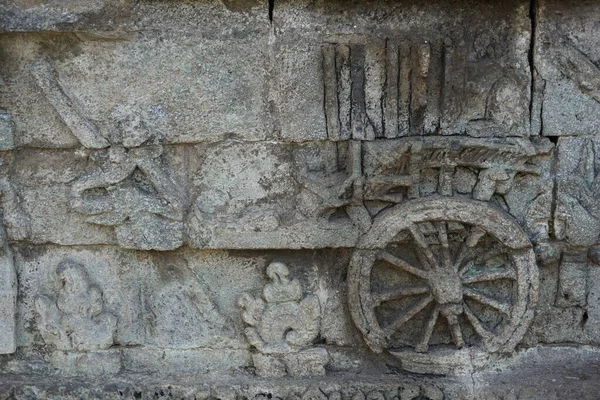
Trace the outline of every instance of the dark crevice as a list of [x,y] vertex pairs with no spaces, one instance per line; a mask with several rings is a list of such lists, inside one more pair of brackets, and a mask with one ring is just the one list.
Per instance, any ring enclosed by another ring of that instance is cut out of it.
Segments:
[[275,4],[275,0],[268,0],[268,17],[270,22],[274,21],[273,20],[273,13]]
[[556,173],[557,175],[558,153],[558,144],[559,136],[547,136],[550,141],[554,144],[554,150],[552,155],[551,170],[550,172],[552,177],[553,182],[552,187],[551,208],[550,212],[551,220],[549,224],[549,238],[556,239],[556,229],[555,225],[557,205],[558,187]]
[[584,328],[589,318],[589,316],[587,310],[583,313],[580,323],[581,327]]
[[531,78],[530,85],[530,102],[529,106],[530,118],[530,124],[531,126],[534,119],[535,106],[536,98],[535,55],[536,40],[537,20],[537,0],[530,0],[530,5],[529,14],[531,26],[531,37],[530,46],[528,54],[528,60],[530,71]]

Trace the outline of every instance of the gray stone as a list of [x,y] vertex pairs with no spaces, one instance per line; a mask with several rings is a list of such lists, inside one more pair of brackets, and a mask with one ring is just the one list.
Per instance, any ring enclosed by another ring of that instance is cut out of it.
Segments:
[[73,350],[78,351],[108,349],[113,345],[117,322],[116,317],[104,311],[104,305],[101,289],[90,282],[86,271],[82,265],[71,260],[65,260],[56,267],[56,274],[60,287],[56,299],[46,295],[38,296],[35,300],[36,311],[39,317],[38,325],[45,344],[54,346],[58,350]]
[[212,0],[194,1],[138,0],[0,1],[0,398],[23,399],[302,399],[339,400],[597,398],[600,369],[600,219],[598,99],[598,6],[593,2],[523,1],[400,1]]
[[545,0],[537,3],[537,19],[535,49],[534,55],[536,84],[535,89],[538,104],[536,108],[543,126],[542,134],[550,136],[561,136],[599,134],[600,124],[595,116],[600,112],[600,71],[598,67],[600,52],[595,44],[596,34],[598,28],[595,16],[599,9],[596,2],[565,3],[553,0]]
[[14,125],[12,121],[12,117],[10,113],[5,110],[0,109],[0,150],[11,150],[14,146]]
[[280,377],[287,375],[296,376],[325,375],[324,366],[330,361],[326,350],[322,348],[309,348],[320,334],[320,303],[317,297],[310,295],[304,296],[300,282],[295,279],[289,280],[289,268],[281,262],[273,262],[267,268],[266,273],[271,282],[264,286],[262,297],[256,298],[246,293],[241,296],[238,303],[242,310],[242,318],[248,326],[245,330],[246,339],[259,353],[253,356],[257,374],[261,376]]

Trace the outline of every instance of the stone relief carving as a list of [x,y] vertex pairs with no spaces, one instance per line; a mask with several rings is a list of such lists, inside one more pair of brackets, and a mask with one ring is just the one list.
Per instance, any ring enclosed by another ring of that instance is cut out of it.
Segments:
[[549,149],[544,143],[535,145],[528,140],[504,140],[461,138],[429,138],[425,139],[362,143],[364,154],[363,198],[365,206],[374,217],[372,226],[360,240],[349,267],[349,304],[354,321],[371,349],[377,352],[387,349],[407,362],[416,353],[432,353],[431,365],[444,364],[434,355],[451,344],[458,348],[478,346],[488,352],[511,352],[522,337],[532,318],[537,298],[537,266],[530,239],[509,211],[504,196],[509,193],[516,175],[540,173],[529,160]]
[[402,400],[426,399],[433,400],[444,400],[444,394],[441,389],[433,385],[427,385],[407,384],[395,390],[390,389],[386,390],[370,389],[356,390],[351,395],[338,391],[329,391],[325,389],[317,388],[311,388],[307,390],[298,397],[303,400],[340,400],[344,399],[361,400],[383,400],[396,398]]
[[[73,183],[71,193],[71,205],[74,210],[86,216],[87,221],[94,224],[115,227],[118,243],[125,248],[141,249],[170,250],[181,246],[183,242],[183,232],[184,206],[180,186],[163,164],[161,160],[163,149],[161,145],[140,145],[133,139],[131,144],[124,139],[123,146],[115,145],[111,146],[100,160],[100,168],[81,177]],[[140,147],[127,147],[132,145]]]
[[550,136],[595,135],[600,132],[600,124],[596,116],[600,110],[600,54],[596,45],[598,4],[591,2],[580,5],[576,19],[572,16],[567,4],[559,1],[547,0],[537,5],[540,24],[536,27],[535,56],[534,118],[539,119],[541,134]]
[[159,281],[158,287],[153,290],[150,295],[143,297],[143,312],[144,326],[148,343],[162,348],[190,349],[204,347],[227,346],[233,343],[235,334],[230,321],[219,310],[210,297],[205,286],[193,270],[186,266],[172,265],[158,268]]
[[0,199],[3,217],[0,221],[0,354],[13,353],[16,349],[16,318],[17,296],[17,276],[15,268],[14,257],[10,244],[11,240],[22,240],[28,237],[30,233],[30,220],[20,207],[20,199],[10,181],[5,177],[0,177]]
[[245,330],[247,340],[258,352],[252,355],[257,374],[261,376],[280,377],[288,374],[293,376],[324,375],[329,358],[327,350],[313,346],[314,341],[318,338],[320,331],[320,308],[319,299],[312,295],[304,295],[301,284],[298,280],[289,278],[289,269],[284,263],[274,262],[268,266],[266,273],[270,280],[265,286],[261,297],[256,298],[246,293],[241,296],[238,303],[242,310],[242,318],[248,326]]
[[85,111],[76,98],[69,94],[67,89],[58,78],[58,74],[50,60],[46,58],[41,58],[34,63],[31,67],[31,72],[40,88],[63,121],[84,147],[95,149],[105,148],[110,146],[110,142],[100,134],[98,127],[91,120],[86,114]]
[[40,295],[35,300],[35,308],[39,316],[38,323],[39,330],[46,344],[55,346],[57,350],[82,351],[109,349],[113,344],[116,330],[117,318],[105,309],[103,297],[101,289],[91,282],[83,265],[73,260],[65,260],[58,265],[55,272],[60,286],[56,296]]
[[184,201],[180,185],[162,163],[163,148],[158,139],[159,134],[148,127],[139,113],[132,111],[133,106],[115,106],[111,114],[112,124],[106,136],[86,113],[83,107],[62,82],[51,60],[47,58],[40,58],[30,66],[30,70],[38,85],[62,119],[84,147],[91,149],[106,149],[92,154],[99,166],[73,183],[71,194],[71,207],[77,212],[86,216],[86,221],[94,224],[115,227],[118,243],[125,248],[164,250],[171,250],[181,246],[183,242]]
[[[500,68],[496,60],[502,57],[501,50],[486,45],[485,35],[478,35],[473,45],[477,50],[476,55],[468,54],[464,43],[454,43],[450,40],[414,42],[400,39],[387,39],[383,41],[365,37],[350,43],[328,43],[322,46],[326,119],[328,139],[337,140],[372,140],[376,138],[390,138],[441,133],[446,134],[461,133],[477,137],[527,135],[529,126],[527,111],[529,100],[522,89],[527,86],[527,78],[509,70]],[[464,78],[465,73],[473,77],[471,84],[467,85]],[[478,68],[486,68],[485,80],[478,72]]]
[[[600,175],[597,171],[597,142],[591,139],[567,139],[560,142],[558,155],[557,188],[556,208],[554,215],[554,234],[556,238],[562,241],[567,245],[561,256],[558,291],[555,304],[562,307],[578,306],[585,307],[587,302],[587,279],[588,263],[600,264],[600,258],[597,249],[600,242]],[[578,156],[576,165],[569,159],[574,152]]]

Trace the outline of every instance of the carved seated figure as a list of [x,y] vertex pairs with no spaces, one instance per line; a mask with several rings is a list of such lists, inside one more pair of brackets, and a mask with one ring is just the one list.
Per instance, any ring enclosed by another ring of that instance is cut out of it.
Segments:
[[113,343],[113,339],[116,329],[117,318],[103,310],[103,300],[101,290],[90,282],[84,267],[80,264],[71,260],[66,260],[59,264],[56,271],[61,286],[56,299],[45,295],[37,297],[35,302],[36,310],[40,316],[39,323],[39,329],[46,344],[55,345],[58,350],[74,350],[79,351],[103,349],[109,348]]
[[318,298],[311,295],[303,296],[302,288],[297,279],[290,280],[288,267],[283,263],[274,262],[267,267],[267,275],[272,282],[265,285],[262,298],[255,298],[245,292],[239,300],[239,305],[243,309],[242,318],[249,325],[244,332],[250,344],[260,352],[252,356],[258,376],[283,376],[287,373],[298,376],[305,375],[321,375],[325,373],[324,367],[329,359],[327,351],[321,348],[310,348],[320,332],[320,306]]

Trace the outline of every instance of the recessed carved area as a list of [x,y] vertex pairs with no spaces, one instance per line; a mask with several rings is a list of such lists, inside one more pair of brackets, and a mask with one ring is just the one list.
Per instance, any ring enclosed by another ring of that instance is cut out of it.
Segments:
[[246,399],[397,400],[597,398],[600,387],[600,51],[600,6],[593,1],[523,0],[488,1],[396,0],[355,1],[291,0],[91,0],[61,1],[11,0],[0,3],[0,399]]

